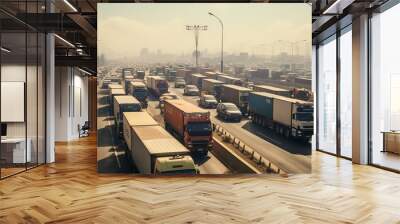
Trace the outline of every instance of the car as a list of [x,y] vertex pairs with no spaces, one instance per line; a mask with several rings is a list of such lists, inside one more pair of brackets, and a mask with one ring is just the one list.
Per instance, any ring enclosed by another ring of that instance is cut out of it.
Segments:
[[203,95],[201,96],[200,97],[199,102],[199,106],[206,108],[216,108],[218,103],[216,99],[213,95]]
[[186,85],[184,89],[184,95],[191,96],[198,96],[200,93],[199,88],[198,90],[197,86],[193,85]]
[[183,88],[187,85],[186,84],[185,80],[181,79],[177,79],[175,82],[174,87],[177,88]]
[[163,110],[165,100],[179,99],[179,98],[176,94],[172,93],[166,93],[162,94],[159,98],[159,107],[162,114]]
[[235,104],[231,103],[219,103],[217,106],[216,111],[217,109],[217,116],[222,119],[227,121],[230,120],[240,122],[242,114],[238,107]]

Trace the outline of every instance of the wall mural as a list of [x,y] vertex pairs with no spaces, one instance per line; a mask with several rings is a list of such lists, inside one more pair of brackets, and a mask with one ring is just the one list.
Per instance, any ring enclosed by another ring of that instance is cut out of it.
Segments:
[[309,173],[311,169],[311,139],[314,133],[313,98],[311,87],[311,6],[307,4],[211,4],[194,4],[190,3],[170,4],[98,4],[98,149],[98,173],[116,173],[121,172],[156,175],[237,174],[278,174]]

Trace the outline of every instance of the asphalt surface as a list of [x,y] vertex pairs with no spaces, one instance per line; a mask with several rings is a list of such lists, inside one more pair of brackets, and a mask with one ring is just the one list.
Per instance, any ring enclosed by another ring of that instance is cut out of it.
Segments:
[[[216,117],[217,114],[215,109],[207,109],[210,111],[213,123],[218,124],[241,141],[272,162],[280,168],[288,173],[306,173],[311,171],[311,144],[291,139],[287,139],[282,136],[276,134],[274,131],[259,127],[247,119],[242,119],[242,121],[238,123],[228,122],[222,121]],[[183,96],[183,89],[179,88],[180,89],[172,88],[174,83],[170,83],[169,91],[176,94],[183,99],[197,105],[199,96]]]

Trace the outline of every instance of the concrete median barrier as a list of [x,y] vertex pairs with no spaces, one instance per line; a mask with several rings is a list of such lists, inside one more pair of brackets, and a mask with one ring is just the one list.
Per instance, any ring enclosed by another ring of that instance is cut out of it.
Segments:
[[261,174],[262,173],[249,163],[240,157],[236,155],[234,151],[225,145],[224,144],[218,137],[213,137],[214,142],[214,146],[212,152],[213,155],[222,162],[230,169],[235,173],[257,174]]

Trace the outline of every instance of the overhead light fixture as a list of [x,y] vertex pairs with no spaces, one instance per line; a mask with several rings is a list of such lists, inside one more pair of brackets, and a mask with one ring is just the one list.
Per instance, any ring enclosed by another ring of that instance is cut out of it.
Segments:
[[1,47],[1,51],[8,53],[9,53],[11,52],[12,51],[4,47]]
[[78,67],[78,71],[79,70],[84,73],[90,76],[91,76],[93,75],[89,72],[85,70]]
[[64,0],[64,3],[70,7],[74,12],[78,12],[78,11],[68,0]]
[[75,48],[75,45],[65,39],[60,36],[56,34],[54,34],[55,36],[56,37],[60,40],[64,42],[66,44],[72,47],[73,48]]

